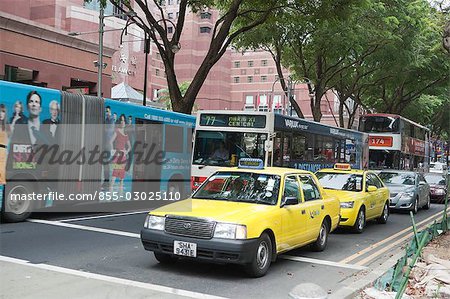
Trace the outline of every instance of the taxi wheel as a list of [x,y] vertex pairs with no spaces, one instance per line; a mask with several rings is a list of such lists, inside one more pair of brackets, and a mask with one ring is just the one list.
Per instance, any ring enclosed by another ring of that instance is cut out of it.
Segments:
[[267,272],[270,266],[272,259],[272,243],[270,237],[265,233],[263,233],[258,240],[258,244],[254,253],[253,254],[253,259],[251,263],[246,265],[245,269],[249,276],[254,277],[260,277],[264,276]]
[[431,201],[430,196],[428,193],[427,202],[423,208],[423,209],[428,210],[429,210],[431,206]]
[[324,220],[322,223],[320,230],[319,235],[317,239],[312,245],[312,250],[315,251],[324,251],[327,245],[328,236],[330,229],[327,221]]
[[382,214],[381,215],[377,220],[378,223],[381,224],[386,224],[389,216],[389,210],[388,203],[385,203]]
[[358,213],[358,215],[355,223],[353,227],[353,231],[356,233],[362,233],[364,229],[366,223],[365,210],[363,207],[361,207]]
[[154,255],[156,259],[159,263],[166,264],[171,264],[175,263],[178,259],[177,257],[174,257],[168,254],[161,253],[157,252],[154,252]]

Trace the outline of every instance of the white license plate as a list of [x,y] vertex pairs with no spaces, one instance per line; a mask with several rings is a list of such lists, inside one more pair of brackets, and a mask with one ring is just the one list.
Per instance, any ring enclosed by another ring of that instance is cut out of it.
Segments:
[[190,257],[196,257],[197,255],[197,245],[198,244],[194,243],[179,241],[174,241],[174,249],[173,253],[177,255],[185,256]]

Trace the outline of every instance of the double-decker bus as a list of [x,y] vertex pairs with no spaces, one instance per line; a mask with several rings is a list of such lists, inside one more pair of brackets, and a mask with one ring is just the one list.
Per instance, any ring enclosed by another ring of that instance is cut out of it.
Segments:
[[352,167],[361,169],[368,167],[368,135],[357,131],[334,127],[315,122],[270,112],[226,111],[201,111],[197,116],[194,143],[192,173],[192,188],[197,188],[205,179],[219,168],[237,166],[239,158],[261,158],[266,166],[276,166],[294,168],[312,171],[333,166],[336,162],[350,163]]
[[367,114],[360,117],[359,126],[359,131],[364,132],[369,134],[369,159],[370,157],[369,167],[375,169],[379,169],[383,168],[411,170],[419,167],[420,162],[426,168],[429,161],[429,138],[430,130],[425,127],[399,115],[387,114]]
[[[195,126],[195,117],[188,115],[96,97],[63,92],[56,90],[8,82],[0,80],[0,178],[0,199],[2,219],[8,221],[21,221],[28,217],[32,211],[40,210],[47,211],[60,206],[77,206],[74,198],[63,202],[57,195],[72,196],[89,193],[93,202],[98,204],[84,210],[93,212],[108,211],[101,200],[114,201],[150,200],[148,191],[157,196],[167,196],[167,192],[176,199],[190,194],[190,178],[192,139],[192,133]],[[32,194],[41,196],[29,201]]]

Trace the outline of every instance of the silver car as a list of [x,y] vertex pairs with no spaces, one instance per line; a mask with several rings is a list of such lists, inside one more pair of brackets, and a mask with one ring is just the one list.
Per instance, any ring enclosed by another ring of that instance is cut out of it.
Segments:
[[430,187],[424,178],[423,174],[411,171],[389,170],[384,170],[379,173],[379,178],[383,181],[390,191],[390,209],[395,210],[409,210],[416,214],[419,208],[430,209]]

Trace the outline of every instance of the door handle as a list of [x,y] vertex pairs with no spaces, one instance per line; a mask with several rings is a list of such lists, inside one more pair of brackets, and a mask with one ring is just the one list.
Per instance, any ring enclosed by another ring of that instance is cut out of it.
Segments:
[[302,210],[301,213],[304,214],[307,212],[304,210]]
[[321,209],[323,210],[324,209],[324,205],[321,205]]

